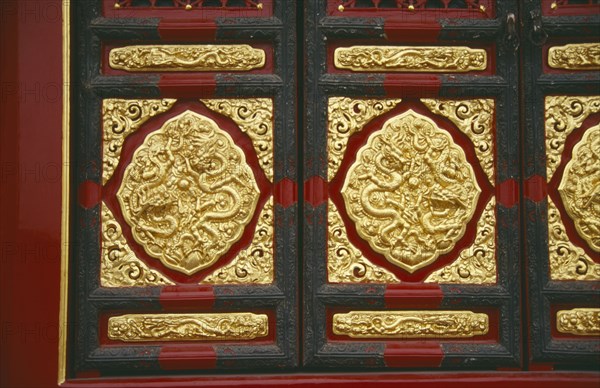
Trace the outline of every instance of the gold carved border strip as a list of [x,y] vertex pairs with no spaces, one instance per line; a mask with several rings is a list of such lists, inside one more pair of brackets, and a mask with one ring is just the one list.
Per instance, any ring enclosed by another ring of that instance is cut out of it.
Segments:
[[139,129],[146,121],[155,116],[169,110],[176,103],[175,99],[145,99],[138,100],[116,99],[104,99],[102,104],[103,130],[103,171],[102,176],[103,186],[111,178],[119,162],[123,144],[127,136]]
[[115,48],[110,51],[109,58],[109,64],[111,68],[133,72],[180,71],[247,71],[264,67],[266,58],[265,51],[243,44],[238,45],[138,45]]
[[600,335],[600,308],[577,308],[569,310],[561,310],[557,312],[556,321],[557,330],[562,333],[584,336],[596,336]]
[[568,44],[560,46],[554,46],[549,48],[548,55],[548,64],[551,68],[573,70],[600,70],[600,43],[579,43],[577,44]]
[[274,255],[273,251],[274,229],[273,197],[271,196],[261,212],[255,231],[254,237],[249,247],[238,254],[231,263],[215,271],[199,283],[203,284],[269,284],[273,282],[274,276]]
[[491,184],[495,186],[494,165],[494,127],[495,101],[491,99],[451,100],[427,99],[420,99],[432,113],[440,115],[447,118],[455,124],[459,130],[469,137],[469,139],[473,142],[476,155]]
[[129,246],[122,232],[121,226],[115,219],[113,215],[104,202],[102,204],[102,245],[100,279],[102,287],[118,287],[151,286],[173,285],[174,283],[159,272],[151,269],[143,262],[137,258],[135,254]]
[[570,241],[563,223],[558,209],[550,197],[548,197],[548,239],[550,275],[552,280],[600,281],[600,264],[595,263],[582,248],[576,246]]
[[371,72],[375,71],[398,72],[464,72],[485,70],[487,66],[487,52],[483,49],[474,49],[463,46],[433,46],[429,47],[419,46],[353,46],[349,47],[339,47],[334,50],[334,66],[339,69],[346,69],[357,72]]
[[329,199],[328,204],[328,254],[327,259],[328,281],[331,283],[396,283],[401,282],[394,274],[382,267],[375,265],[363,256],[360,250],[355,247],[348,239],[346,229],[339,213],[333,202]]
[[231,118],[239,127],[241,131],[247,134],[250,138],[257,154],[260,165],[268,179],[273,183],[273,151],[274,147],[273,132],[273,101],[269,98],[252,98],[248,99],[201,99],[200,101],[213,111]]
[[402,99],[357,99],[345,97],[330,97],[328,100],[328,133],[327,137],[328,151],[328,180],[332,180],[336,174],[343,160],[350,136],[362,130],[366,124],[376,117],[388,112],[400,103]]
[[354,338],[398,338],[402,339],[415,338],[468,338],[487,334],[489,330],[489,318],[487,314],[468,311],[350,311],[352,312],[333,314],[333,333],[337,335],[344,335]]
[[245,312],[239,313],[175,314],[129,314],[120,316],[110,317],[108,321],[108,337],[113,340],[128,342],[155,341],[199,341],[222,340],[250,340],[267,336],[269,331],[268,316],[264,314],[257,314]]
[[430,274],[424,282],[429,283],[475,284],[494,284],[497,282],[496,263],[496,230],[495,197],[492,197],[486,206],[477,224],[477,229],[474,243],[469,247],[461,251],[459,257],[452,263]]
[[594,113],[600,112],[600,96],[546,96],[545,101],[545,133],[546,155],[546,168],[547,180],[549,183],[553,175],[560,164],[566,139],[572,131],[580,127],[585,119],[590,115]]

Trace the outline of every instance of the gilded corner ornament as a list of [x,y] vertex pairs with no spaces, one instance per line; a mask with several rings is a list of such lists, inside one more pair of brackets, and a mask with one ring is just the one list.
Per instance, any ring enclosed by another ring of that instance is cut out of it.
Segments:
[[337,335],[344,335],[353,338],[396,338],[400,339],[415,338],[469,338],[487,334],[489,330],[489,318],[487,314],[468,311],[356,311],[334,314],[333,319],[333,333]]
[[569,216],[573,221],[578,234],[583,238],[594,251],[600,252],[600,123],[587,129],[582,139],[574,147],[571,160],[567,163],[558,189],[564,206]]
[[230,264],[216,270],[201,281],[201,284],[272,284],[274,277],[274,226],[273,199],[272,195],[265,205],[259,216],[253,239],[249,247],[241,251]]
[[104,185],[112,176],[119,162],[123,144],[127,136],[139,129],[147,120],[170,109],[176,101],[175,99],[143,99],[139,100],[119,99],[104,99],[102,104],[103,130],[103,162],[102,181]]
[[399,279],[392,273],[384,268],[375,265],[362,255],[361,251],[357,248],[349,241],[344,223],[336,207],[330,199],[328,205],[328,238],[327,259],[328,281],[331,283],[400,283]]
[[244,153],[233,141],[230,135],[209,118],[188,110],[169,120],[159,129],[149,134],[135,152],[131,162],[126,169],[117,196],[125,221],[129,224],[134,238],[150,256],[159,259],[165,266],[188,275],[214,264],[241,236],[244,229],[251,219],[257,204],[259,192],[252,170],[246,163]]
[[496,263],[496,227],[495,198],[491,197],[477,224],[475,239],[472,245],[461,251],[458,258],[452,263],[430,274],[424,282],[429,283],[468,284],[494,284],[497,282]]
[[545,99],[545,132],[546,154],[546,164],[547,182],[551,180],[562,159],[562,155],[567,137],[576,129],[580,127],[585,119],[590,115],[594,113],[600,112],[600,96],[547,96]]
[[360,72],[373,72],[377,71],[388,72],[464,72],[485,70],[487,66],[487,52],[483,49],[474,49],[462,46],[433,46],[429,47],[415,46],[353,46],[349,47],[339,47],[334,50],[334,64],[336,68]]
[[376,251],[385,256],[387,260],[411,273],[434,262],[439,256],[450,251],[463,235],[467,225],[474,213],[481,190],[478,185],[471,166],[466,159],[464,152],[453,140],[449,133],[440,128],[430,119],[413,111],[409,110],[388,120],[381,129],[371,134],[367,142],[358,152],[356,160],[347,173],[342,192],[348,214],[355,223],[358,234]]
[[132,314],[110,317],[108,321],[108,339],[126,342],[157,341],[204,341],[227,340],[250,340],[267,336],[269,331],[268,318],[267,314],[257,314],[245,312],[234,313],[159,314]]
[[600,280],[600,264],[594,262],[582,248],[576,246],[570,241],[563,223],[558,209],[550,197],[548,197],[548,239],[550,279],[560,281],[596,281]]
[[109,58],[109,64],[111,68],[133,72],[182,71],[247,71],[264,67],[266,58],[265,51],[243,44],[236,45],[138,45],[115,48],[110,51]]
[[201,99],[200,101],[210,109],[231,119],[239,126],[240,130],[249,136],[255,149],[260,165],[268,179],[273,182],[274,145],[273,132],[273,101],[269,98],[251,98],[247,99]]
[[600,70],[600,43],[578,43],[576,44],[568,44],[560,46],[554,46],[549,48],[548,55],[548,65],[552,68],[572,70]]
[[432,113],[441,115],[447,118],[455,124],[459,130],[469,137],[473,143],[475,152],[478,159],[483,170],[486,174],[491,184],[495,186],[494,167],[494,129],[495,101],[491,99],[451,100],[427,99],[421,99],[421,101]]
[[122,232],[121,226],[115,219],[113,214],[103,201],[101,210],[102,226],[102,235],[100,279],[102,287],[130,287],[171,285],[175,284],[159,272],[151,269],[144,263],[138,259],[133,251],[129,246]]
[[354,134],[362,130],[366,124],[376,117],[388,112],[400,103],[402,99],[359,99],[344,97],[330,97],[328,100],[328,133],[327,137],[328,169],[328,180],[331,180],[336,174],[343,160],[349,138]]
[[600,308],[576,308],[569,310],[561,310],[557,312],[556,321],[557,330],[562,333],[584,336],[600,336]]

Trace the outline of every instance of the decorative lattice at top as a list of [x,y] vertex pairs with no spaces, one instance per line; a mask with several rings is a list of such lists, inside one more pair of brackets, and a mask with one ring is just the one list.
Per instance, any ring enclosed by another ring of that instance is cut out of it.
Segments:
[[192,10],[197,8],[201,9],[208,8],[228,8],[237,9],[241,8],[252,9],[262,9],[263,5],[261,1],[245,0],[117,0],[114,4],[114,9],[126,8],[148,8],[171,9],[179,9]]
[[412,11],[425,10],[429,9],[438,11],[443,10],[471,10],[478,11],[485,14],[491,7],[492,0],[329,0],[329,6],[340,12],[354,9],[359,10],[366,10],[390,11],[395,10]]

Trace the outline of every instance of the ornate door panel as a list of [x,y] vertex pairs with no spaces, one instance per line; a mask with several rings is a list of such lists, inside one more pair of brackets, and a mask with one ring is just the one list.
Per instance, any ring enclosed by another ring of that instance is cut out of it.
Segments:
[[295,104],[295,11],[269,1],[187,1],[118,1],[72,2],[72,123],[70,133],[70,230],[66,236],[70,248],[68,304],[69,340],[63,365],[67,377],[213,369],[240,370],[259,367],[290,367],[297,363],[296,293]]
[[529,279],[530,317],[529,332],[532,363],[539,367],[564,367],[597,368],[600,348],[600,294],[600,156],[600,79],[599,38],[600,9],[597,2],[543,1],[528,3],[523,14],[525,29],[532,31],[528,39],[524,40],[525,68],[525,113],[524,204],[526,232],[526,256]]
[[305,3],[306,69],[305,79],[306,127],[304,183],[305,315],[304,362],[309,365],[332,367],[340,365],[370,368],[475,367],[516,367],[521,363],[519,231],[518,62],[517,1],[358,1],[322,0]]

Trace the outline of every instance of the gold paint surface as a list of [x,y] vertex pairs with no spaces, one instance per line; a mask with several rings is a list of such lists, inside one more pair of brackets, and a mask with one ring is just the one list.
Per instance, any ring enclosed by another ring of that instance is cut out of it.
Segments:
[[110,51],[109,62],[111,68],[134,72],[177,71],[247,71],[264,67],[266,58],[264,50],[255,48],[241,43],[240,45],[138,45],[115,48]]
[[155,314],[132,314],[110,317],[108,321],[108,337],[113,340],[119,340],[125,342],[156,341],[196,341],[219,340],[250,340],[267,336],[269,331],[267,315],[243,312],[237,313]]
[[466,159],[464,152],[453,140],[449,133],[438,127],[431,119],[410,110],[387,121],[381,130],[374,132],[357,154],[357,158],[347,174],[342,193],[349,216],[355,222],[358,233],[376,251],[384,255],[387,260],[411,273],[433,262],[441,255],[450,251],[463,235],[468,222],[474,214],[480,191],[471,166]]
[[62,23],[62,124],[61,128],[62,136],[61,152],[62,156],[62,171],[61,222],[60,295],[58,323],[58,365],[57,382],[59,386],[66,381],[67,349],[67,333],[69,332],[68,311],[69,272],[70,230],[69,226],[70,216],[70,169],[71,161],[70,157],[71,101],[70,91],[71,85],[71,45],[70,32],[71,20],[70,16],[71,6],[71,1],[63,1],[61,9]]
[[200,284],[272,284],[274,277],[274,247],[273,243],[274,239],[274,227],[273,198],[272,195],[260,213],[253,239],[249,247],[239,253],[230,264],[218,269],[201,281]]
[[554,173],[560,164],[566,139],[572,131],[580,127],[585,119],[590,115],[594,113],[600,112],[600,96],[547,96],[545,99],[545,120],[546,166],[547,180],[549,183]]
[[103,176],[102,174],[103,186],[111,178],[119,162],[123,144],[127,136],[139,129],[147,120],[170,109],[176,101],[175,99],[134,100],[118,99],[104,99],[102,108],[103,120]]
[[600,335],[600,308],[577,308],[569,310],[561,310],[557,312],[556,321],[557,330],[562,333],[584,336],[596,336]]
[[102,287],[130,287],[171,285],[175,284],[159,272],[151,269],[143,262],[137,258],[135,254],[129,246],[122,232],[121,226],[115,219],[113,214],[103,202],[102,205],[102,245],[100,279]]
[[218,113],[226,116],[230,118],[237,124],[241,131],[245,133],[250,137],[259,161],[260,165],[268,179],[273,182],[274,143],[273,136],[273,101],[269,98],[251,98],[247,99],[200,99],[208,108]]
[[566,210],[573,221],[578,234],[586,241],[593,250],[600,253],[600,123],[587,129],[581,141],[574,147],[572,159],[566,165],[560,185],[558,189]]
[[496,265],[496,226],[495,199],[493,196],[488,203],[477,224],[477,228],[475,240],[471,246],[461,251],[459,257],[452,263],[430,274],[424,282],[429,283],[468,284],[494,284],[497,282]]
[[486,334],[489,329],[489,319],[487,314],[464,311],[350,311],[352,312],[333,314],[333,332],[337,335],[346,335],[352,338],[468,338]]
[[259,192],[252,170],[246,163],[244,154],[227,133],[218,127],[214,121],[191,111],[187,111],[169,120],[158,130],[148,135],[142,144],[135,152],[131,162],[127,168],[117,195],[126,222],[131,226],[133,236],[149,255],[160,260],[166,266],[186,274],[194,273],[213,264],[240,238],[245,227],[251,219],[257,204]]
[[596,281],[600,280],[600,264],[595,263],[582,248],[576,246],[570,241],[563,223],[558,209],[550,197],[548,197],[548,230],[549,258],[550,276],[552,280],[556,280],[569,281],[573,280],[582,281]]
[[328,202],[328,255],[327,259],[328,279],[329,283],[400,283],[399,279],[392,273],[384,268],[374,264],[362,255],[361,251],[352,244],[348,239],[346,229],[342,219],[336,207],[330,199]]
[[357,99],[345,97],[329,97],[328,102],[328,180],[331,181],[336,174],[343,160],[349,138],[354,134],[362,130],[372,119],[385,113],[392,109],[400,103],[402,99]]
[[385,71],[398,72],[464,72],[485,70],[487,66],[487,52],[482,49],[474,49],[462,46],[434,46],[430,47],[408,46],[353,46],[336,48],[334,54],[334,64],[337,69],[346,69],[359,72]]
[[568,44],[561,46],[554,46],[549,48],[548,55],[548,65],[552,68],[575,70],[600,70],[600,43],[579,43],[577,44]]
[[451,100],[425,99],[420,99],[434,114],[438,114],[447,118],[455,124],[459,130],[469,137],[473,143],[475,152],[478,159],[491,184],[495,186],[494,167],[494,153],[493,124],[495,109],[495,103],[493,99]]

